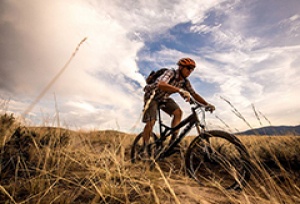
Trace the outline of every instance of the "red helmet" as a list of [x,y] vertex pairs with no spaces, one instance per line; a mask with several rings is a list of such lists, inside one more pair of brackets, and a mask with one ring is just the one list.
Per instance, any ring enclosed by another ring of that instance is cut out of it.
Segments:
[[195,68],[196,66],[196,65],[195,61],[189,58],[183,58],[179,60],[177,64],[179,66],[186,66]]

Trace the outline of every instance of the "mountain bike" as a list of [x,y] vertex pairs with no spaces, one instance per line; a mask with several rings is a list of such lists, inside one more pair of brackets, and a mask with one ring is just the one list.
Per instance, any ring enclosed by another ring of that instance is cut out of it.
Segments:
[[[149,144],[146,146],[143,139],[143,132],[137,135],[131,147],[131,162],[133,163],[145,160],[145,157],[151,157],[153,162],[158,162],[178,152],[178,145],[189,132],[192,128],[196,128],[197,132],[197,136],[192,141],[189,145],[185,153],[185,165],[188,175],[197,181],[200,185],[204,185],[208,181],[213,182],[217,185],[220,185],[226,189],[242,189],[250,179],[250,156],[246,148],[236,136],[227,132],[219,130],[206,130],[205,117],[205,112],[207,111],[207,107],[191,98],[191,114],[184,119],[175,127],[171,128],[163,123],[160,109],[165,104],[161,103],[158,107],[158,112],[159,136],[152,132]],[[174,134],[178,129],[184,128],[172,142],[166,142],[167,138]]]

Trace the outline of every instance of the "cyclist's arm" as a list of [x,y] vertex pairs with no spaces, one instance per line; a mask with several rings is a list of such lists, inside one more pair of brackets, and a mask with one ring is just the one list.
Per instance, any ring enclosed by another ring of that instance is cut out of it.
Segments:
[[207,105],[209,104],[204,98],[197,93],[196,92],[189,81],[188,79],[186,82],[186,87],[187,91],[189,91],[192,97],[198,102],[206,106]]
[[190,94],[191,96],[190,92],[187,91],[181,88],[176,87],[169,84],[165,82],[159,82],[158,87],[162,90],[171,94],[176,92],[181,94],[180,95],[186,100],[184,101],[190,102]]
[[205,101],[203,97],[202,97],[198,94],[196,93],[192,93],[194,94],[191,94],[194,99],[198,102],[204,105],[208,105],[209,103]]
[[174,93],[179,92],[180,88],[173,86],[164,81],[159,81],[158,84],[158,88],[166,92],[170,93]]

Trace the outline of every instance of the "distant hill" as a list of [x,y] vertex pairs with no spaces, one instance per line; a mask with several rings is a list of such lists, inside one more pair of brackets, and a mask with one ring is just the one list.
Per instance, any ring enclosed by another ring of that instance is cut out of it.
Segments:
[[269,126],[260,128],[252,129],[245,131],[237,133],[237,135],[296,135],[300,136],[300,125],[296,126]]

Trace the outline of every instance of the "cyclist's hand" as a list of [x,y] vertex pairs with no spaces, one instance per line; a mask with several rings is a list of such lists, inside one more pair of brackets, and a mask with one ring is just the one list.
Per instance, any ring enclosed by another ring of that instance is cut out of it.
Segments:
[[188,102],[190,101],[191,96],[189,92],[182,89],[180,89],[179,92],[182,97]]
[[208,103],[205,108],[206,111],[210,111],[211,113],[215,110],[215,106],[211,104]]

